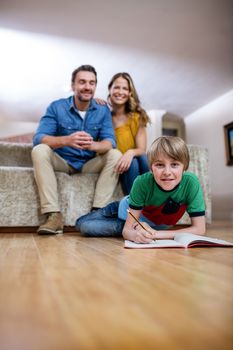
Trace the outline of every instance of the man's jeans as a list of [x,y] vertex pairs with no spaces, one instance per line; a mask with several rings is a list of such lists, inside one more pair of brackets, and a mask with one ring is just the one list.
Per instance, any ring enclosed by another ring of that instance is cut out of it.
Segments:
[[137,157],[134,157],[128,170],[122,174],[120,175],[120,179],[122,186],[123,191],[125,195],[129,194],[132,187],[133,183],[137,176],[145,173],[149,171],[148,160],[147,162],[147,157],[145,154]]
[[77,230],[82,234],[86,236],[93,237],[113,237],[122,236],[122,231],[124,226],[125,220],[119,219],[118,214],[119,201],[117,201],[109,204],[103,208],[97,210],[87,214],[78,218],[75,225]]

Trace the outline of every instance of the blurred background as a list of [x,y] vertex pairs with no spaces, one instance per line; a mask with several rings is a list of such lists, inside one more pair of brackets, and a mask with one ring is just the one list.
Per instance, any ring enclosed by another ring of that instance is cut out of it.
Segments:
[[214,217],[233,220],[232,166],[227,166],[224,125],[233,122],[233,0],[120,0],[116,1],[98,0],[63,0],[1,0],[0,5],[0,132],[0,140],[31,142],[31,138],[40,118],[51,101],[71,94],[70,86],[71,72],[81,64],[91,64],[96,68],[98,75],[97,97],[106,99],[108,82],[115,73],[122,71],[129,72],[133,78],[143,106],[150,114],[153,124],[149,132],[149,143],[156,137],[164,133],[175,134],[184,138],[187,143],[199,144],[209,148],[210,170]]

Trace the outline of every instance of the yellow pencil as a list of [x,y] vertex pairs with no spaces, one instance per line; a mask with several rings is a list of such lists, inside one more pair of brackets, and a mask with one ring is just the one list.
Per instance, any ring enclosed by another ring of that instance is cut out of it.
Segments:
[[[147,232],[151,234],[151,233],[146,230],[145,228],[139,221],[130,211],[128,208],[127,211],[136,222]],[[156,241],[156,239],[153,239],[153,241]]]
[[[151,232],[148,232],[145,228],[139,221],[130,211],[128,208],[127,211],[131,216],[132,217],[133,217],[136,222],[146,231],[149,233]],[[153,241],[156,241],[156,239],[153,239]]]
[[135,216],[131,213],[129,209],[127,209],[127,211],[132,217],[143,229],[147,231],[144,227]]

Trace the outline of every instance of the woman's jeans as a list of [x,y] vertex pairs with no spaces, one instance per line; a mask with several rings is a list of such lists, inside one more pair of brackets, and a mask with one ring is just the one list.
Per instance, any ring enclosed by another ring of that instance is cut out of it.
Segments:
[[133,183],[137,176],[145,173],[149,171],[149,168],[146,154],[136,157],[134,157],[128,170],[122,174],[120,175],[120,179],[122,186],[123,191],[125,195],[129,194],[132,187]]

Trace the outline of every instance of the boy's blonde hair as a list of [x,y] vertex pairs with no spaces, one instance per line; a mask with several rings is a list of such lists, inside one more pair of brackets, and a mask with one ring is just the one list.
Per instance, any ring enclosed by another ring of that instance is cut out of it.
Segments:
[[150,168],[151,168],[153,163],[157,160],[158,160],[160,155],[162,155],[173,159],[180,162],[184,165],[184,170],[188,169],[190,159],[189,154],[188,148],[184,140],[179,137],[171,136],[163,136],[158,138],[151,144],[150,149],[149,148],[147,155]]

